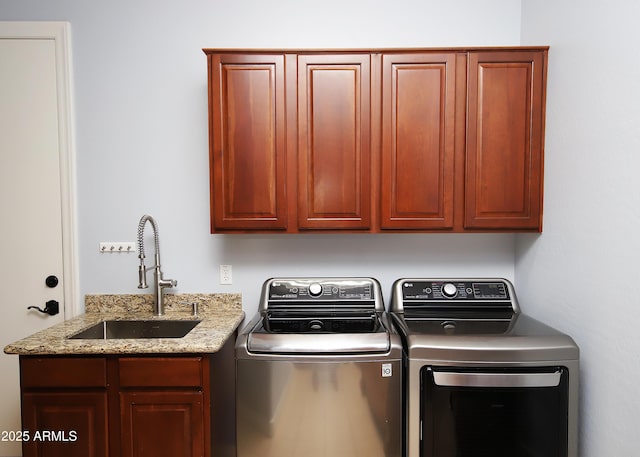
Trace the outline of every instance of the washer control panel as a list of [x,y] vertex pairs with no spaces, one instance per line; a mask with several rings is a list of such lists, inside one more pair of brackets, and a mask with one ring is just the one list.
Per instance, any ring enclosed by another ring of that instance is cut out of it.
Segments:
[[317,312],[350,311],[367,311],[384,312],[385,309],[379,282],[373,278],[365,277],[351,277],[347,278],[335,277],[313,277],[305,278],[280,277],[269,279],[263,284],[259,307],[259,313],[265,313],[271,310],[285,310],[306,313],[310,311]]
[[366,279],[293,279],[275,279],[269,284],[268,293],[268,300],[273,301],[284,301],[327,300],[343,301],[346,300],[374,300],[374,281]]

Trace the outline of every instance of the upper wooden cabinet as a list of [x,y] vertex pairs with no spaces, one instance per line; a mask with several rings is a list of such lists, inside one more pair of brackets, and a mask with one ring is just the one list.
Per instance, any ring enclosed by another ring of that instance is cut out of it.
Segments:
[[469,52],[469,76],[467,96],[468,100],[465,196],[465,228],[508,229],[541,229],[543,136],[546,63],[546,52]]
[[541,231],[542,222],[542,184],[547,47],[524,48],[304,51],[206,50],[209,67],[211,202],[212,232],[280,231],[290,233],[313,230],[376,232],[391,231]]
[[386,229],[452,229],[454,225],[454,170],[455,110],[456,88],[455,81],[456,53],[413,53],[409,54],[386,54],[382,56],[382,153],[381,228]]
[[298,56],[298,84],[297,88],[298,106],[298,227],[302,229],[369,229],[371,225],[371,153],[370,140],[371,136],[370,105],[371,101],[370,58],[368,54],[342,54],[320,55],[314,54]]
[[286,172],[285,72],[284,55],[254,54],[216,54],[209,57],[210,88],[211,192],[212,229],[253,229],[279,230],[287,228]]

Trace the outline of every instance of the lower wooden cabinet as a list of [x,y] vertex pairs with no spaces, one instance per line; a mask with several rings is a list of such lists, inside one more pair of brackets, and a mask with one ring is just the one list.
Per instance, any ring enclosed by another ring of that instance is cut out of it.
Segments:
[[133,391],[120,393],[121,429],[122,457],[141,457],[174,456],[196,457],[205,455],[204,396],[202,392],[160,392]]
[[108,443],[108,418],[107,395],[106,391],[86,392],[60,391],[26,392],[22,394],[23,457],[45,456],[88,457],[107,457],[109,448]]
[[22,397],[22,431],[23,457],[54,457],[59,456],[76,457],[109,457],[109,433],[107,359],[103,357],[21,357],[20,362]]
[[235,428],[224,424],[235,423],[234,402],[225,400],[234,398],[235,378],[228,374],[234,372],[233,341],[229,340],[218,354],[166,356],[61,356],[21,356],[23,457],[156,457],[160,456],[183,457],[235,457]]
[[123,457],[155,457],[159,455],[193,457],[205,455],[206,442],[210,440],[207,433],[209,416],[204,404],[209,405],[210,390],[204,387],[210,384],[208,374],[209,359],[204,357],[186,357],[122,357],[118,359],[119,384],[120,442]]

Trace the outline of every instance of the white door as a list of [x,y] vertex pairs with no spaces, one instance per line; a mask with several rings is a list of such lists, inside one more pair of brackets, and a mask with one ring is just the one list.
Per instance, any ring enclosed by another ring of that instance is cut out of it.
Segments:
[[[62,23],[16,23],[0,22],[0,213],[2,217],[0,227],[0,280],[3,287],[0,296],[0,347],[60,322],[75,313],[76,284],[72,201],[73,189],[69,112],[69,71],[67,25]],[[1,353],[0,358],[0,434],[0,456],[21,456],[20,444],[10,432],[21,430],[18,364],[18,356]],[[51,299],[60,303],[60,313],[54,316],[41,313],[27,306],[44,308]],[[54,275],[59,281],[55,287],[46,286],[45,279]]]

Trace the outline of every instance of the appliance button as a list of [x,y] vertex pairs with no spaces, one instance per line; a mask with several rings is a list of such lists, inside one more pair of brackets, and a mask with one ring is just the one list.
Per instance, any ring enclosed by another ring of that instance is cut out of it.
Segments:
[[442,294],[447,297],[450,298],[454,297],[457,293],[457,289],[455,285],[451,283],[447,283],[442,286]]
[[312,283],[309,287],[309,294],[314,297],[317,297],[321,295],[323,290],[322,285],[318,283]]

